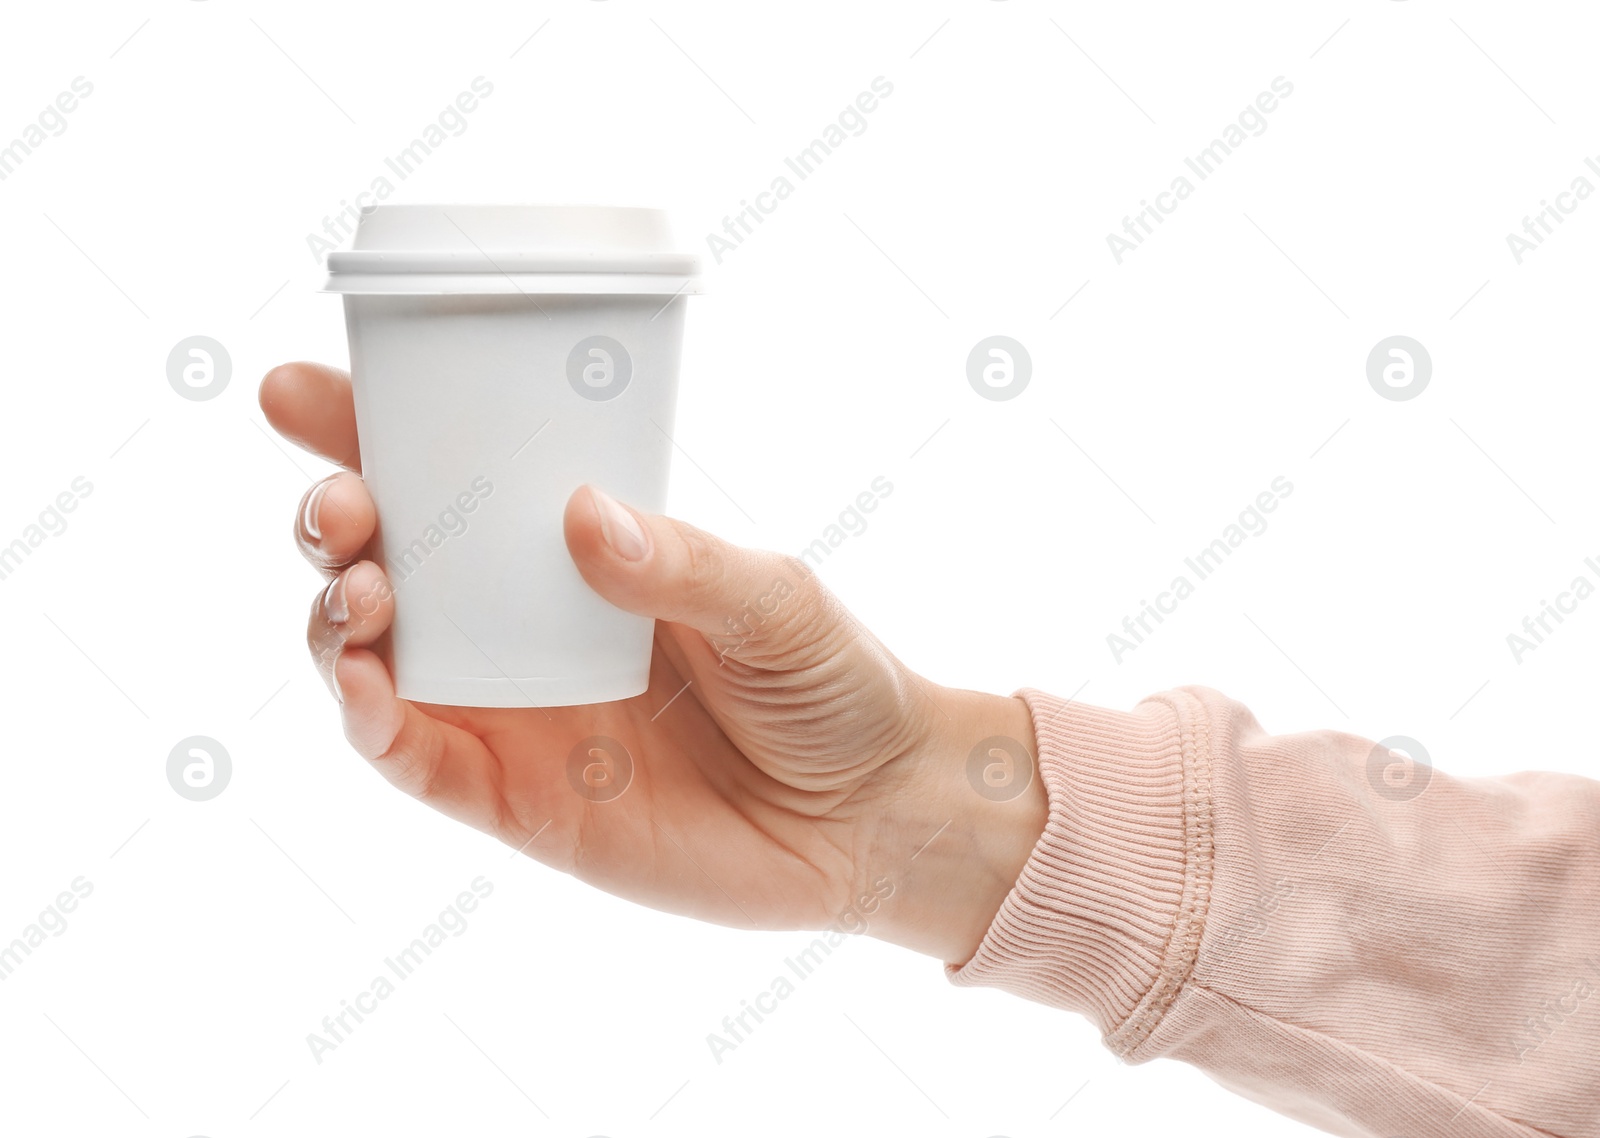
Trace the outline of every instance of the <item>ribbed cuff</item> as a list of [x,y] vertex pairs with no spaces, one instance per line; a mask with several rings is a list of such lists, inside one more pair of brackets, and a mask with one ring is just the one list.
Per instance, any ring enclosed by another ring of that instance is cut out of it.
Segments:
[[1150,698],[1129,714],[1075,703],[1030,688],[1017,692],[1030,708],[1039,750],[1038,767],[1048,797],[1048,825],[970,962],[947,967],[950,980],[958,986],[994,986],[1032,1000],[1086,1014],[1100,1029],[1108,1047],[1129,1060],[1154,1028],[1190,974],[1197,954],[1211,878],[1209,749],[1205,717],[1194,697],[1179,690]]

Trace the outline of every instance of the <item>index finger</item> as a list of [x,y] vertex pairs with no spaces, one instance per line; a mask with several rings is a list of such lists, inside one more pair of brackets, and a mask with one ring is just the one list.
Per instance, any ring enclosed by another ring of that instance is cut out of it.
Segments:
[[259,401],[268,421],[281,435],[305,449],[355,472],[360,472],[360,458],[350,377],[345,370],[310,362],[292,362],[274,367],[263,378],[259,391]]

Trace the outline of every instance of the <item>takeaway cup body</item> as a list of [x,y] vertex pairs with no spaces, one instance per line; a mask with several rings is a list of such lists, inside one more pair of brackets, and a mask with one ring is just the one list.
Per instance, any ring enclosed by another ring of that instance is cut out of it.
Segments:
[[[627,698],[647,689],[654,621],[611,606],[582,580],[565,545],[562,514],[573,491],[586,482],[651,513],[665,507],[686,296],[697,289],[695,258],[673,251],[665,218],[656,211],[587,207],[381,206],[362,218],[351,250],[330,255],[328,289],[344,295],[362,470],[379,515],[378,550],[393,596],[394,618],[384,650],[401,698],[438,704],[505,707],[583,704]],[[383,597],[346,595],[353,622],[371,615]]]

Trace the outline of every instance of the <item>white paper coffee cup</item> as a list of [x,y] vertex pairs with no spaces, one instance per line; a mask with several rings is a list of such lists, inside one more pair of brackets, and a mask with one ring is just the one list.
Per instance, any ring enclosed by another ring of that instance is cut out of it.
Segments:
[[[385,650],[401,698],[438,704],[503,707],[585,704],[635,697],[648,687],[654,622],[611,606],[582,580],[564,543],[562,517],[568,497],[585,482],[652,513],[664,509],[686,295],[699,292],[697,258],[674,248],[665,215],[655,210],[574,206],[405,206],[378,206],[362,216],[351,249],[329,254],[327,290],[344,296],[363,474],[377,506],[381,561],[394,590],[394,619]],[[351,621],[373,612],[378,598],[350,596]]]

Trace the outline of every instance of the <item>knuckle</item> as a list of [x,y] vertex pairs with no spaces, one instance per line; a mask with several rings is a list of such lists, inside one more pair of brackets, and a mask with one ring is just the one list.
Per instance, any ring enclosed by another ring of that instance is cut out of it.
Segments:
[[779,560],[773,586],[775,590],[783,593],[788,604],[815,612],[820,612],[826,608],[832,595],[810,565],[801,558],[794,555],[782,555]]
[[391,784],[408,795],[427,803],[437,797],[443,748],[437,725],[425,722],[410,731],[402,729],[385,749],[371,761]]
[[728,614],[725,655],[747,660],[788,659],[807,650],[815,642],[826,638],[836,622],[831,595],[800,558],[774,553],[762,553],[750,574],[748,595],[741,598],[739,611]]
[[708,533],[691,526],[686,526],[679,533],[684,546],[683,580],[681,584],[681,592],[689,608],[697,608],[717,595],[727,573],[727,557],[722,542]]
[[380,757],[376,762],[392,784],[398,789],[417,800],[427,802],[435,795],[436,773],[431,765],[417,755],[402,753],[392,753]]
[[775,565],[770,584],[764,599],[772,610],[775,625],[789,629],[816,627],[823,622],[828,611],[830,595],[811,569],[800,558],[784,554]]
[[791,586],[801,590],[820,588],[820,580],[811,567],[803,558],[792,554],[779,555],[780,576],[787,579]]

